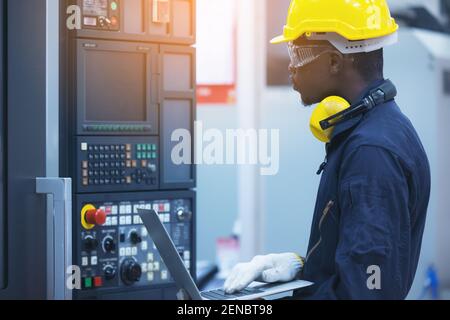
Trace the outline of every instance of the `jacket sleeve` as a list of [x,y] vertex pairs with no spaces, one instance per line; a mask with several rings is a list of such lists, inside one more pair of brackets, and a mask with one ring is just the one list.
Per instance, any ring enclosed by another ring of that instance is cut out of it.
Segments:
[[409,197],[407,174],[403,169],[401,164],[394,154],[382,148],[363,145],[343,159],[339,179],[338,196],[340,208],[339,239],[335,259],[335,273],[317,289],[314,295],[321,298],[330,299],[405,299],[409,289],[407,285],[410,274],[408,267],[410,227],[409,209],[408,205]]

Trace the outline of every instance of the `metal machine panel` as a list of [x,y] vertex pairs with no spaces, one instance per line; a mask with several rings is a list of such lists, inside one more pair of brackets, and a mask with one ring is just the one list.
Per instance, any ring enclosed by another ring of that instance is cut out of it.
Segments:
[[81,24],[81,30],[74,31],[74,37],[91,38],[133,41],[148,41],[160,43],[169,43],[191,45],[195,43],[195,0],[77,0],[72,2],[80,6],[82,15]]
[[[160,299],[165,295],[165,291],[175,292],[175,286],[158,252],[141,221],[137,210],[143,208],[153,208],[159,212],[161,220],[169,232],[178,249],[181,256],[193,275],[195,274],[195,210],[195,193],[191,191],[172,191],[168,192],[77,195],[76,212],[74,219],[75,230],[74,237],[74,257],[75,264],[81,266],[82,288],[74,294],[79,299],[95,298],[100,299]],[[84,220],[89,210],[101,210],[106,213],[106,223],[102,225],[90,225]],[[176,299],[174,294],[171,298]]]
[[[74,293],[74,299],[174,299],[177,289],[143,227],[136,210],[141,207],[156,207],[161,216],[189,269],[195,275],[195,192],[186,190],[195,187],[195,167],[192,163],[179,165],[172,162],[171,153],[175,145],[171,140],[173,131],[185,128],[191,139],[194,127],[196,95],[195,62],[195,49],[189,46],[195,41],[195,0],[74,0],[68,2],[80,5],[83,29],[66,33],[71,38],[67,60],[69,106],[66,117],[70,125],[67,139],[69,170],[74,182],[73,233],[73,263],[81,268],[82,288]],[[191,142],[186,152],[193,155]]]
[[6,159],[7,177],[6,204],[8,239],[6,252],[8,263],[6,288],[0,291],[0,299],[45,299],[47,295],[46,266],[46,230],[47,196],[37,195],[35,178],[46,176],[46,72],[46,19],[47,1],[7,0],[7,11],[3,16],[7,16],[6,44],[8,73],[2,73],[7,84],[6,92],[7,98],[7,132],[5,141],[7,146]]

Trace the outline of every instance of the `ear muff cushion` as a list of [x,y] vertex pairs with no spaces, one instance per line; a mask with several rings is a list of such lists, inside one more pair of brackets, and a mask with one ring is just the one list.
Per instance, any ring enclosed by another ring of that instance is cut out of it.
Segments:
[[313,135],[319,140],[325,143],[329,143],[334,128],[330,128],[326,130],[321,129],[320,122],[350,107],[350,104],[344,99],[340,97],[336,96],[330,96],[317,105],[311,117],[310,124],[310,128]]

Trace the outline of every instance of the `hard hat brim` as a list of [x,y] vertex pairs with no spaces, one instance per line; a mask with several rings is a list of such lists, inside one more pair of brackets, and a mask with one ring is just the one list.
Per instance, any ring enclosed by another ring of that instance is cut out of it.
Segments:
[[296,39],[289,39],[284,36],[285,35],[282,35],[278,36],[274,38],[269,42],[272,44],[277,44],[286,43],[294,40]]

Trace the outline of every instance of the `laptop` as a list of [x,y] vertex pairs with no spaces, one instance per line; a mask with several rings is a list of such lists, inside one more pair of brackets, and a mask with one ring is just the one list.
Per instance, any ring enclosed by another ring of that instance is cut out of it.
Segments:
[[221,289],[204,292],[200,292],[189,272],[185,266],[178,252],[167,231],[161,221],[158,213],[154,210],[139,209],[138,211],[143,223],[152,239],[172,277],[179,288],[183,290],[193,300],[255,300],[292,291],[313,285],[309,282],[300,280],[284,283],[270,284],[255,282],[246,289],[236,294],[227,294]]

